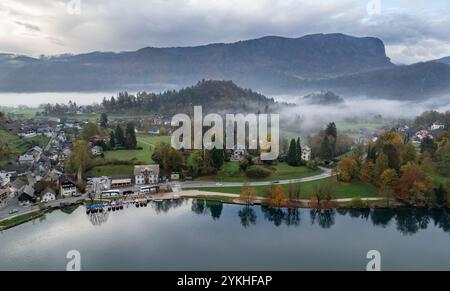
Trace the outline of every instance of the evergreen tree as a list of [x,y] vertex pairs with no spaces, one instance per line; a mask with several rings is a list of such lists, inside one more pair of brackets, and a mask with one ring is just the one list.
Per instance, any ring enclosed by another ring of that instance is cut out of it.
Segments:
[[302,157],[301,155],[302,151],[300,137],[298,137],[297,140],[296,144],[297,152],[297,164],[300,165],[301,165],[302,161]]
[[331,136],[335,139],[337,139],[337,128],[335,123],[333,122],[332,122],[328,124],[326,129],[325,131],[326,135]]
[[225,158],[224,153],[225,152],[221,149],[217,149],[215,148],[211,150],[211,158],[212,166],[217,170],[218,170],[223,166]]
[[125,136],[125,144],[124,144],[127,149],[136,149],[137,145],[136,135],[135,132],[135,128],[133,122],[128,122],[126,127]]
[[112,129],[109,135],[110,141],[109,139],[109,144],[110,148],[114,149],[112,148],[114,148],[116,144],[115,139],[115,135],[113,130]]
[[124,146],[125,140],[124,134],[123,130],[120,125],[117,125],[115,132],[115,139],[116,145],[123,146]]
[[100,117],[100,126],[103,128],[107,128],[108,124],[108,117],[106,113],[102,113]]
[[321,145],[320,154],[321,159],[327,160],[332,159],[333,155],[332,146],[327,135],[326,135],[322,141]]
[[298,164],[298,158],[297,145],[295,139],[292,139],[289,146],[288,152],[287,163],[291,166],[297,166]]

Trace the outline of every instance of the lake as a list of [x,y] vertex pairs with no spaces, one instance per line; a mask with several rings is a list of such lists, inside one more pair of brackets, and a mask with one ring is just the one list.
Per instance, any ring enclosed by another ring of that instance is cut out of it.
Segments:
[[409,209],[387,210],[336,210],[282,209],[254,206],[231,205],[199,200],[180,200],[154,203],[144,208],[129,207],[117,212],[107,212],[102,214],[86,215],[84,207],[79,207],[70,214],[57,210],[40,219],[0,232],[0,270],[65,270],[67,262],[66,255],[69,250],[76,250],[81,253],[81,270],[365,270],[368,262],[366,255],[369,250],[378,250],[381,254],[381,270],[450,270],[450,210],[427,210]]

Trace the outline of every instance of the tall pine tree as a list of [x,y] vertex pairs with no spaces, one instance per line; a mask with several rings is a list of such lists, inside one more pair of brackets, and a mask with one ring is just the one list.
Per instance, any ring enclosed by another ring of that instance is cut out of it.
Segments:
[[295,139],[292,139],[289,146],[288,152],[287,163],[291,166],[298,166],[298,158],[297,145]]
[[300,165],[302,164],[302,151],[300,137],[298,137],[296,142],[297,154],[297,164]]
[[116,145],[123,146],[124,146],[125,140],[124,133],[120,125],[117,125],[115,132],[115,139]]

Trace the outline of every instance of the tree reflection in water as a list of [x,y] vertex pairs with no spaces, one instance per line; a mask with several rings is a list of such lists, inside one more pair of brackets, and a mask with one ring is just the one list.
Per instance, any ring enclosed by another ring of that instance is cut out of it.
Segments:
[[254,209],[248,205],[246,205],[240,210],[239,211],[238,215],[239,215],[241,223],[241,225],[245,228],[249,227],[251,225],[256,225],[256,222],[257,218],[256,213]]
[[264,214],[264,218],[271,222],[273,222],[275,226],[279,226],[283,224],[283,223],[288,226],[296,226],[300,225],[300,209],[296,208],[291,208],[285,209],[266,206],[261,206],[261,210]]
[[101,212],[89,214],[89,219],[92,225],[97,226],[98,226],[104,223],[108,220],[109,214],[109,212],[108,211],[105,211]]
[[334,209],[310,209],[310,214],[311,224],[313,225],[317,222],[318,225],[325,229],[331,228],[334,225],[336,212]]
[[192,200],[191,210],[195,213],[199,215],[211,215],[214,221],[220,219],[220,217],[222,213],[223,208],[223,204],[222,202],[214,201],[210,201],[199,199],[196,199]]
[[152,208],[156,210],[155,211],[157,214],[162,212],[163,213],[167,213],[170,209],[174,209],[179,207],[182,206],[185,201],[186,200],[179,199],[175,199],[171,200],[167,199],[168,200],[157,201],[153,201],[151,204]]

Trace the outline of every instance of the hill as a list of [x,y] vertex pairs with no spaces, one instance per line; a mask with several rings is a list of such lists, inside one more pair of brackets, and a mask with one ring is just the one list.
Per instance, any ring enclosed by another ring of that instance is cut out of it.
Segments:
[[202,79],[232,80],[244,87],[275,89],[296,88],[299,80],[307,80],[325,78],[370,71],[382,68],[390,68],[394,66],[386,55],[384,44],[380,39],[369,37],[358,38],[342,34],[315,34],[297,38],[288,38],[273,36],[227,44],[215,44],[193,47],[158,48],[148,47],[132,52],[113,53],[109,52],[94,52],[85,54],[57,56],[39,59],[7,54],[0,55],[0,92],[30,92],[104,90],[148,90],[154,84],[174,84],[180,87],[192,84]]

